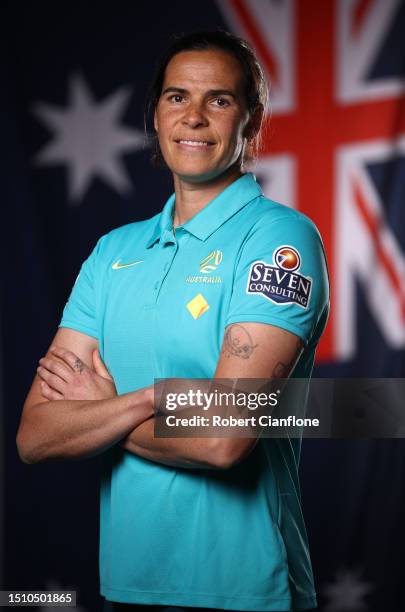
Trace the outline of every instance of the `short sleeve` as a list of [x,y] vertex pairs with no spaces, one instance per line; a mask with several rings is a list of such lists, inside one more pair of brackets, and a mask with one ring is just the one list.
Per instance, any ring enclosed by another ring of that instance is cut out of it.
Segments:
[[329,283],[326,259],[321,237],[316,227],[310,219],[299,213],[294,212],[294,216],[290,216],[267,223],[263,219],[253,229],[243,246],[235,268],[232,294],[225,325],[238,322],[260,322],[275,325],[296,334],[307,344],[313,335],[320,319],[329,309]]
[[99,254],[102,238],[100,238],[92,252],[82,265],[79,274],[73,287],[69,298],[64,308],[61,321],[58,327],[67,327],[86,334],[96,338],[99,336],[97,320],[97,275]]

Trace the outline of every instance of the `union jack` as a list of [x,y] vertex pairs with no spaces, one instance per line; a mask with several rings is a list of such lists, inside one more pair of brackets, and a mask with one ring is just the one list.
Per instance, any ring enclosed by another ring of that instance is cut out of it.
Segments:
[[[263,150],[255,169],[268,196],[299,209],[313,219],[321,233],[328,257],[331,285],[331,311],[328,325],[318,349],[317,361],[348,361],[356,354],[356,281],[360,284],[379,331],[390,349],[405,348],[405,257],[398,229],[387,211],[387,203],[376,185],[370,167],[405,157],[405,113],[400,112],[405,100],[404,78],[397,64],[390,70],[380,70],[388,48],[393,56],[393,36],[400,12],[403,18],[404,5],[397,0],[218,0],[218,4],[231,30],[250,41],[255,49],[271,85],[271,113],[268,109]],[[403,174],[400,179],[405,188]]]

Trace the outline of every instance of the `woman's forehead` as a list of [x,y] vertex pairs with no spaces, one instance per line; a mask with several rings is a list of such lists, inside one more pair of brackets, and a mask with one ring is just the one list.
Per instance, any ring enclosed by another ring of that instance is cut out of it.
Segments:
[[235,90],[242,86],[243,76],[242,68],[238,60],[228,52],[219,50],[205,50],[199,51],[191,50],[189,51],[183,51],[175,55],[168,64],[165,71],[164,84],[164,88],[170,86],[175,86],[187,88],[186,83],[190,86],[205,85],[210,88],[227,89],[231,88]]

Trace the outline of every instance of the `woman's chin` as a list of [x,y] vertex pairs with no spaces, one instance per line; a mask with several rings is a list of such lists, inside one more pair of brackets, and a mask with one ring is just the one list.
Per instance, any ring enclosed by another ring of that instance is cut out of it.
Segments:
[[187,170],[183,168],[178,171],[174,170],[174,174],[181,180],[185,182],[199,184],[209,181],[213,180],[222,174],[221,170],[205,169],[196,170],[195,168]]
[[184,182],[195,184],[200,184],[209,182],[213,182],[221,178],[225,175],[230,173],[236,176],[240,174],[240,170],[234,167],[216,168],[208,168],[196,170],[195,167],[192,169],[181,168],[172,170],[173,174],[179,179]]

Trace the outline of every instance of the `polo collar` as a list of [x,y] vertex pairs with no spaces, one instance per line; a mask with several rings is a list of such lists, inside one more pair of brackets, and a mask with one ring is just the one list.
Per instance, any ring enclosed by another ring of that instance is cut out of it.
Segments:
[[167,201],[157,219],[151,236],[146,243],[146,248],[150,247],[158,241],[165,242],[168,240],[175,242],[173,230],[173,220],[172,216],[175,200],[175,194],[173,193]]
[[[243,207],[258,196],[262,195],[262,191],[256,180],[255,176],[250,172],[245,174],[231,184],[210,202],[201,210],[185,223],[176,229],[182,228],[201,240],[205,240],[224,223],[235,214]],[[153,245],[156,241],[160,240],[161,242],[174,241],[173,224],[173,213],[175,202],[175,194],[172,194],[166,203],[160,215],[153,230],[152,235],[146,243],[147,248]]]

